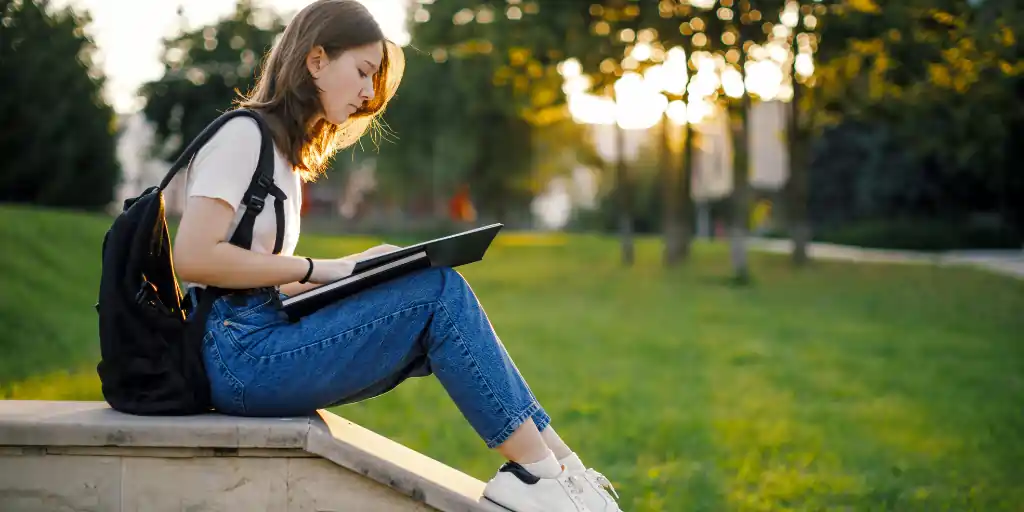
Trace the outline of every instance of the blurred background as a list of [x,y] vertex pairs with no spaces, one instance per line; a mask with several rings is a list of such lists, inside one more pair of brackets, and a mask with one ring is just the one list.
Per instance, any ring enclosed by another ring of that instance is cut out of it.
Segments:
[[[464,269],[506,343],[567,438],[619,486],[627,510],[1024,510],[1024,347],[1024,148],[1024,93],[1021,56],[1024,4],[1017,0],[362,0],[406,55],[406,78],[383,118],[385,128],[335,156],[329,174],[305,187],[302,254],[329,256],[383,242],[401,243],[495,221],[507,226],[486,261]],[[0,0],[0,231],[4,238],[0,267],[0,397],[98,399],[94,312],[101,237],[123,201],[159,181],[185,144],[251,86],[264,55],[304,0]],[[490,475],[498,459],[484,451],[435,381],[427,379],[339,413],[481,478]],[[184,203],[177,178],[165,196],[172,222]]]

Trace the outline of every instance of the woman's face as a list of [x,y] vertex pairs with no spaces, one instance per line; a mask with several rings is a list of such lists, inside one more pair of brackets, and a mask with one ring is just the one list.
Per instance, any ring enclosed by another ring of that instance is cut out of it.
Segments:
[[307,66],[318,89],[326,120],[333,124],[341,124],[368,101],[374,99],[373,76],[378,70],[383,59],[383,43],[373,43],[358,47],[355,47],[343,52],[331,61],[321,48],[314,49],[307,58]]

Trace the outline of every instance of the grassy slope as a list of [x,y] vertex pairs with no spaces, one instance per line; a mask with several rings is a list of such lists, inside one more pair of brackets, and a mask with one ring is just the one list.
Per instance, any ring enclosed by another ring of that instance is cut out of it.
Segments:
[[[505,235],[485,262],[464,268],[503,340],[566,439],[618,485],[626,510],[815,510],[839,508],[882,510],[1018,510],[1024,499],[1019,461],[1024,459],[1024,347],[1019,340],[1024,328],[1024,284],[966,269],[819,263],[803,273],[791,270],[782,256],[753,255],[754,287],[740,290],[726,285],[727,259],[723,247],[699,245],[693,262],[684,268],[665,272],[657,264],[659,245],[654,241],[642,241],[636,268],[620,269],[614,242],[604,239]],[[100,399],[94,368],[96,353],[94,304],[100,244],[108,219],[0,207],[0,236],[6,246],[0,268],[0,397]],[[381,398],[338,409],[338,413],[481,478],[487,478],[501,460],[484,449],[434,378],[414,380]],[[309,255],[328,255],[362,248],[376,240],[308,237],[299,249]]]
[[0,384],[19,380],[38,373],[80,364],[98,353],[96,341],[97,326],[94,305],[97,299],[102,239],[110,220],[105,217],[24,209],[20,207],[2,206],[0,210],[0,238],[4,245],[0,264],[0,348],[6,357],[0,358]]

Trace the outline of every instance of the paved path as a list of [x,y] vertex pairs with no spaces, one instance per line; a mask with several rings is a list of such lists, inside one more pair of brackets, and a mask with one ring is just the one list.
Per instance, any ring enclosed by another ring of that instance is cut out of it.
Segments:
[[[861,263],[871,262],[882,263],[921,263],[943,265],[963,265],[977,267],[1005,275],[1024,279],[1024,250],[964,250],[939,253],[927,253],[907,251],[872,249],[824,243],[811,243],[808,249],[810,258],[834,260],[842,260]],[[777,253],[790,253],[792,246],[790,240],[776,239],[750,238],[748,243],[751,249]]]

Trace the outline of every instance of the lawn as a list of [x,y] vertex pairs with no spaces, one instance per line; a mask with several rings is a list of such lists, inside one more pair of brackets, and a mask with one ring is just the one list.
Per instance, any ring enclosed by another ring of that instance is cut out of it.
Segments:
[[[714,244],[697,244],[693,260],[680,269],[662,270],[657,240],[641,240],[635,268],[619,267],[614,239],[502,234],[486,261],[463,268],[500,335],[564,438],[617,485],[624,509],[634,511],[683,510],[1024,510],[1024,283],[974,270],[913,265],[857,265],[820,262],[803,271],[792,270],[783,256],[752,254],[753,285],[743,289],[729,286],[727,248]],[[108,218],[1,207],[0,236],[5,246],[0,268],[0,398],[101,399],[94,370],[97,348],[94,310],[100,245]],[[434,378],[411,381],[379,399],[339,408],[335,412],[477,477],[486,480],[502,460],[476,438]],[[376,239],[307,237],[299,252],[324,256],[361,249]]]

